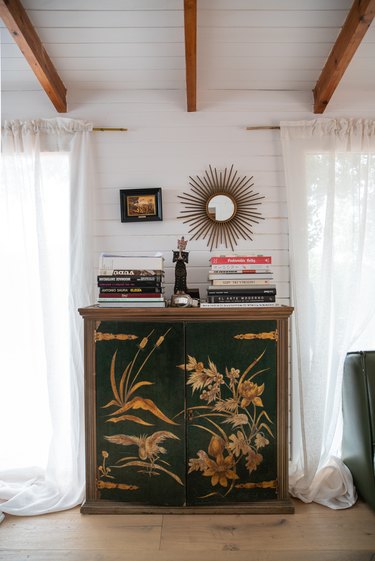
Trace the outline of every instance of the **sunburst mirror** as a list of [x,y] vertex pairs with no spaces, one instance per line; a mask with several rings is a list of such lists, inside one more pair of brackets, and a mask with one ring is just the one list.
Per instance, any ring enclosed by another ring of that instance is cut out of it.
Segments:
[[233,172],[233,164],[229,170],[219,171],[211,166],[205,171],[203,177],[190,178],[191,193],[184,193],[178,196],[183,202],[185,208],[178,217],[191,226],[189,233],[192,239],[207,239],[207,244],[211,249],[220,245],[231,247],[232,251],[240,238],[252,240],[253,233],[252,226],[264,219],[257,209],[264,197],[253,191],[253,175],[249,178],[238,176],[237,170]]

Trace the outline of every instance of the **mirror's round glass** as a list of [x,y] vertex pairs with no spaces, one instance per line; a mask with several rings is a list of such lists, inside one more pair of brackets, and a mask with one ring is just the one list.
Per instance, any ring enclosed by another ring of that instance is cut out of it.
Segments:
[[228,220],[234,216],[235,210],[235,206],[232,198],[226,195],[221,194],[219,195],[215,195],[208,200],[207,204],[207,208],[208,216],[213,220],[219,222],[223,222]]

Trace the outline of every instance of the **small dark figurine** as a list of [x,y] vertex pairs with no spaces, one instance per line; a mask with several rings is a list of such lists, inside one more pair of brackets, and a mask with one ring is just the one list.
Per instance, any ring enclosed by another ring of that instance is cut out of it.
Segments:
[[189,253],[185,251],[187,245],[187,241],[185,241],[183,235],[182,238],[178,240],[178,245],[177,243],[178,250],[173,252],[173,260],[176,264],[175,269],[175,277],[174,294],[183,293],[187,293],[187,286],[186,282],[187,276],[186,266],[185,263],[188,263],[188,259]]

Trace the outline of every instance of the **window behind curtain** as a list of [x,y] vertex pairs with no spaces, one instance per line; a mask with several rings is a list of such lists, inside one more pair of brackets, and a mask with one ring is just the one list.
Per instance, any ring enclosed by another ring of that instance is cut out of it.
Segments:
[[[67,153],[43,152],[37,163],[31,158],[19,156],[2,156],[14,159],[6,165],[13,186],[11,192],[0,189],[0,270],[1,311],[0,332],[1,362],[0,371],[1,386],[0,399],[0,465],[3,469],[32,466],[45,467],[48,457],[49,442],[52,432],[48,391],[46,382],[48,365],[44,349],[45,343],[54,347],[55,362],[60,366],[53,376],[68,377],[69,367],[68,353],[61,350],[69,348],[68,333],[69,223],[69,157]],[[45,333],[43,326],[43,314],[53,314],[55,321],[51,332]],[[33,186],[35,179],[34,174],[36,167],[40,173],[40,180],[36,190]],[[60,391],[64,392],[63,379]],[[62,344],[54,345],[58,339]],[[45,287],[52,286],[52,290]]]
[[[375,268],[374,255],[375,249],[371,242],[375,237],[375,218],[372,211],[375,199],[375,155],[366,153],[343,153],[337,152],[333,155],[326,153],[311,154],[306,157],[306,183],[308,190],[308,248],[309,278],[311,285],[313,302],[320,302],[323,290],[326,298],[329,293],[333,314],[334,324],[326,327],[326,333],[329,338],[330,330],[335,333],[336,338],[344,335],[344,331],[348,329],[347,318],[347,309],[360,294],[370,294],[373,290]],[[359,343],[361,350],[374,348],[375,318],[368,318],[363,327],[360,342],[354,342],[354,347]],[[361,300],[355,304],[366,308],[366,302]],[[316,326],[318,330],[322,327]]]

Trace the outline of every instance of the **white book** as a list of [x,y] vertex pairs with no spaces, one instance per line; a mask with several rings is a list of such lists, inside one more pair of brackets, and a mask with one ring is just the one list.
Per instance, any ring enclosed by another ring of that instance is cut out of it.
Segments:
[[128,270],[132,269],[139,270],[164,270],[164,260],[163,256],[151,256],[125,255],[102,253],[100,257],[99,266],[100,274],[109,274],[113,271],[118,270]]
[[208,292],[216,292],[220,291],[222,292],[227,290],[234,293],[244,291],[244,292],[260,290],[266,293],[277,288],[275,284],[269,284],[265,285],[259,284],[252,284],[247,286],[245,285],[227,285],[229,286],[223,285],[220,286],[216,285],[210,285],[206,288]]
[[215,280],[219,279],[226,280],[254,280],[261,279],[272,280],[274,275],[270,272],[259,273],[227,272],[221,272],[223,273],[209,271],[208,278],[210,280]]
[[214,271],[233,271],[254,270],[262,272],[269,271],[271,266],[267,264],[211,264],[211,269]]
[[224,279],[216,279],[212,280],[212,285],[214,286],[229,287],[227,288],[245,287],[264,286],[268,286],[273,285],[273,279],[262,279],[254,280],[250,279],[242,280],[236,279],[230,280]]

